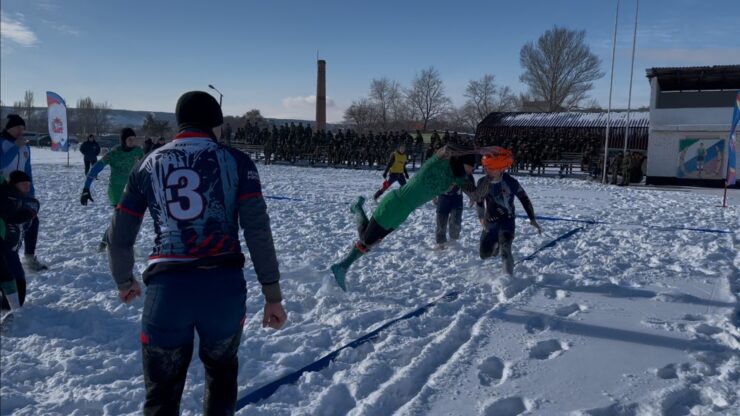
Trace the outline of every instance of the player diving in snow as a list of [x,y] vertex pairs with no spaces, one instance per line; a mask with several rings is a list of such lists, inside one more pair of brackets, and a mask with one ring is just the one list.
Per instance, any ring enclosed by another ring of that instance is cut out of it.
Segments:
[[[480,255],[483,259],[502,253],[506,275],[512,277],[514,264],[511,246],[514,238],[515,224],[514,195],[519,199],[528,215],[531,225],[541,232],[541,228],[536,220],[533,207],[526,193],[517,180],[504,172],[513,164],[513,157],[510,151],[496,146],[476,150],[459,148],[448,145],[439,150],[404,187],[393,191],[383,199],[368,222],[363,208],[364,198],[360,196],[350,210],[354,214],[358,229],[359,239],[343,259],[330,267],[339,286],[346,291],[345,277],[350,266],[373,246],[403,223],[415,209],[448,190],[451,185],[459,185],[478,205],[478,213],[483,229],[480,245]],[[469,178],[475,166],[476,153],[483,153],[483,164],[487,175],[479,180],[475,188]]]
[[406,185],[389,193],[380,203],[369,220],[366,215],[363,206],[365,199],[361,196],[350,209],[355,217],[359,238],[350,251],[337,263],[331,266],[331,270],[339,286],[346,291],[345,276],[351,265],[371,248],[403,223],[414,210],[446,191],[453,185],[458,185],[467,193],[473,192],[475,186],[468,177],[473,171],[476,161],[476,151],[471,147],[452,146],[448,145],[436,152],[409,181]]

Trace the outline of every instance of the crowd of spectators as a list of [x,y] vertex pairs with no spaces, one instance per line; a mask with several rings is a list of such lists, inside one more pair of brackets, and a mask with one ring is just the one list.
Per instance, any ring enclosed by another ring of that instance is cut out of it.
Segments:
[[[306,161],[311,164],[360,168],[383,168],[389,156],[401,144],[405,145],[411,169],[418,167],[438,149],[446,144],[474,140],[477,146],[501,146],[511,150],[515,156],[514,172],[525,171],[535,174],[544,173],[547,166],[560,167],[560,173],[587,172],[594,177],[599,177],[603,171],[603,130],[595,129],[501,128],[489,130],[476,139],[471,135],[445,131],[442,135],[434,129],[427,141],[419,130],[412,134],[406,131],[360,132],[346,128],[340,128],[334,131],[313,130],[311,126],[299,122],[280,125],[260,125],[248,122],[242,127],[238,127],[232,136],[230,125],[225,129],[226,141],[237,146],[249,146],[260,149],[264,157],[264,163]],[[611,154],[607,163],[607,172],[623,172],[626,168],[622,162],[624,158],[617,159],[615,154]],[[641,166],[645,156],[639,152],[631,152],[629,160],[630,169]]]
[[463,140],[461,134],[445,132],[441,137],[437,131],[432,132],[430,143],[426,143],[419,129],[413,135],[406,131],[364,132],[340,128],[335,131],[314,130],[308,125],[291,123],[278,126],[262,127],[247,122],[243,128],[238,128],[232,138],[224,138],[232,144],[238,146],[261,146],[267,164],[279,161],[293,163],[299,160],[305,160],[312,164],[323,164],[333,166],[380,168],[384,167],[389,156],[400,144],[404,144],[412,168],[420,165],[435,150],[447,143]]

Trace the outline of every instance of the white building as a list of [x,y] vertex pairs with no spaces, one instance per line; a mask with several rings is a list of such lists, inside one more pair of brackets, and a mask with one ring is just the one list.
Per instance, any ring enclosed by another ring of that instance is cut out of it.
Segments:
[[646,70],[651,86],[651,93],[647,173],[646,184],[662,184],[722,187],[727,169],[728,142],[734,105],[740,85],[740,65],[726,66],[670,68],[653,68]]

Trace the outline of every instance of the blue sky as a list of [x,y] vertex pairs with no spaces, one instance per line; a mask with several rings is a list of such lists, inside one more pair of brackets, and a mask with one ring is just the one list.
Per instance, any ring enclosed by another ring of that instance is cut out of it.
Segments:
[[[493,73],[498,83],[519,92],[527,89],[520,82],[519,50],[555,24],[584,31],[593,52],[601,58],[605,77],[596,83],[591,96],[607,107],[612,34],[616,0],[442,1],[337,1],[244,0],[240,1],[166,0],[1,0],[0,100],[7,106],[21,99],[25,89],[35,91],[37,105],[42,106],[46,89],[59,93],[73,106],[77,99],[88,95],[96,101],[108,101],[114,108],[173,112],[177,98],[184,90],[205,89],[211,83],[224,93],[224,111],[235,116],[255,107],[268,117],[313,118],[312,96],[315,92],[317,49],[327,62],[328,120],[339,121],[352,100],[366,95],[371,79],[386,76],[408,86],[416,73],[431,65],[437,68],[455,105],[462,105],[466,82]],[[644,74],[647,67],[740,64],[740,4],[735,0],[642,0],[640,11],[632,106],[648,105],[650,90]],[[626,108],[635,0],[622,0],[618,33],[614,105]]]

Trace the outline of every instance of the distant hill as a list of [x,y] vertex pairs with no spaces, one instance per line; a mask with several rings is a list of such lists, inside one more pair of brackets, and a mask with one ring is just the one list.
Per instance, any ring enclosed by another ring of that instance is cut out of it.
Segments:
[[[115,109],[111,109],[108,119],[111,125],[110,129],[112,133],[116,133],[121,129],[125,127],[131,127],[135,129],[142,127],[145,119],[148,114],[154,114],[158,120],[166,120],[173,128],[177,125],[174,113]],[[287,119],[264,118],[270,123],[278,125],[293,123],[300,123],[312,125],[316,124],[311,120]],[[33,116],[35,120],[44,120],[41,126],[45,126],[47,114],[47,107],[41,108],[35,107]],[[72,108],[68,110],[68,117],[70,120],[70,131],[75,131],[73,122],[76,109]],[[0,110],[3,120],[3,125],[5,116],[13,111],[12,107],[2,106]],[[328,128],[342,127],[342,125],[336,124],[328,124]],[[41,130],[37,122],[35,123],[34,130]],[[240,126],[236,126],[232,125],[233,130]],[[228,121],[232,117],[226,116]]]

